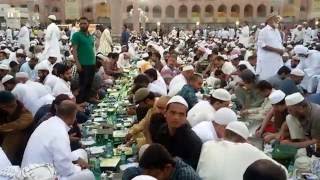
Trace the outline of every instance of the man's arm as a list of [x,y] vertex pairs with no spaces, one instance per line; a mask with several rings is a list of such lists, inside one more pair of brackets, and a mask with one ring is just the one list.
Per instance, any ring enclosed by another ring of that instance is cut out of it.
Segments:
[[78,54],[77,51],[78,45],[73,44],[72,47],[72,51],[71,51],[77,66],[77,69],[80,73],[82,69],[82,67],[79,61],[77,54]]
[[315,139],[310,139],[312,140],[306,140],[299,142],[294,142],[290,140],[285,140],[281,141],[281,144],[284,144],[293,146],[297,148],[305,148],[310,145],[316,144],[319,141]]

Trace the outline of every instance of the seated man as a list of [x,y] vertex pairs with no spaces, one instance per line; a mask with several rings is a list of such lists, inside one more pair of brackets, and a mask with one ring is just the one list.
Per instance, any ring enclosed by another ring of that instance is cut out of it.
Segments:
[[283,91],[286,95],[288,95],[299,92],[301,93],[303,92],[301,88],[301,87],[298,86],[302,81],[304,77],[305,73],[301,70],[297,68],[296,68],[292,70],[289,77],[282,81],[281,86],[280,84],[279,89]]
[[187,114],[188,106],[187,102],[180,96],[174,96],[168,101],[165,114],[166,121],[167,122],[160,127],[156,139],[159,141],[154,143],[159,143],[165,146],[172,156],[177,156],[181,158],[185,162],[190,165],[195,169],[197,165],[201,149],[202,143],[198,136],[193,132],[187,122],[186,118]]
[[271,110],[272,106],[268,97],[270,97],[269,96],[273,90],[271,84],[264,80],[263,80],[259,82],[258,83],[256,86],[257,91],[264,99],[263,103],[259,107],[246,109],[241,110],[240,115],[242,116],[243,120],[247,122],[248,124],[249,131],[254,134],[257,129],[261,124],[263,120],[269,111]]
[[287,178],[286,173],[281,167],[269,160],[263,159],[259,160],[258,160],[251,164],[246,170],[243,176],[243,180],[251,180],[255,179],[264,180],[286,180]]
[[290,139],[281,141],[281,143],[291,145],[300,148],[304,148],[310,145],[314,144],[318,142],[320,138],[320,118],[319,114],[320,110],[320,106],[316,104],[307,102],[304,98],[300,93],[295,93],[286,97],[285,99],[289,114],[286,118],[286,126],[289,130],[290,135]]
[[247,109],[251,108],[260,107],[264,100],[258,93],[255,87],[256,85],[256,77],[249,69],[245,70],[238,76],[241,78],[242,82],[239,86],[235,88],[235,94],[240,105],[241,105],[242,109]]
[[274,89],[279,89],[280,86],[283,81],[284,80],[288,77],[291,71],[288,67],[284,66],[283,66],[278,70],[277,74],[267,79],[268,82],[272,85]]
[[173,158],[170,154],[162,145],[158,144],[151,144],[145,151],[139,161],[139,165],[143,170],[143,174],[147,175],[151,175],[157,179],[162,180],[168,179],[173,180],[200,180],[200,178],[193,169],[193,168],[184,162],[178,157]]
[[8,91],[0,91],[0,139],[0,143],[2,148],[6,155],[13,165],[20,165],[27,142],[31,133],[32,124],[33,124],[32,114],[24,108],[23,104],[15,99],[14,95]]
[[188,83],[189,84],[184,85],[180,92],[179,91],[178,95],[182,96],[187,102],[190,110],[197,102],[198,104],[198,97],[197,99],[196,93],[201,89],[203,82],[202,76],[198,74],[194,74],[190,79]]
[[135,103],[137,106],[136,111],[137,117],[137,121],[140,122],[146,115],[149,109],[151,109],[153,106],[155,101],[155,97],[154,93],[150,92],[147,88],[140,88],[135,92],[134,99]]
[[226,127],[230,122],[237,121],[237,116],[235,112],[228,108],[221,108],[217,111],[216,111],[214,116],[212,120],[210,121],[204,121],[198,124],[191,129],[199,136],[203,143],[212,140],[218,140],[224,137],[225,129]]
[[199,123],[203,121],[212,121],[213,118],[216,111],[224,107],[229,107],[229,105],[231,101],[231,94],[227,91],[224,89],[215,89],[211,94],[208,101],[204,100],[199,102],[192,108],[188,111],[188,114],[187,119],[192,128],[193,127],[195,126]]
[[226,128],[225,136],[225,140],[217,141],[209,141],[203,144],[198,166],[197,171],[201,179],[206,180],[242,180],[243,175],[246,171],[247,167],[257,160],[262,159],[266,159],[270,160],[280,166],[286,171],[281,165],[270,158],[266,154],[250,144],[246,142],[249,136],[249,132],[245,124],[241,122],[236,121],[229,124]]
[[[42,164],[44,163],[53,164],[56,170],[59,177],[63,179],[85,179],[87,180],[94,179],[93,173],[88,170],[81,170],[89,167],[85,160],[81,158],[71,151],[70,146],[70,142],[68,133],[69,127],[73,125],[74,123],[77,111],[77,105],[71,101],[66,100],[59,105],[57,109],[57,115],[40,124],[32,134],[28,142],[23,158],[22,167],[28,166],[30,164]],[[86,155],[85,152],[81,152],[84,159]],[[74,161],[77,165],[73,164]],[[78,154],[81,154],[80,150]]]

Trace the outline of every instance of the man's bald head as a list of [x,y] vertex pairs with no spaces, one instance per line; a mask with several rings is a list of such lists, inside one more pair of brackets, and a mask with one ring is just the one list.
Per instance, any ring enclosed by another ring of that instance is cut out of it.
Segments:
[[157,99],[155,105],[154,105],[156,109],[156,113],[160,113],[164,114],[165,113],[167,104],[170,99],[170,97],[168,96],[161,96],[161,97]]
[[61,103],[57,108],[57,116],[59,116],[66,124],[70,126],[73,125],[74,122],[76,117],[77,110],[77,106],[73,101],[69,100],[65,100],[61,102]]

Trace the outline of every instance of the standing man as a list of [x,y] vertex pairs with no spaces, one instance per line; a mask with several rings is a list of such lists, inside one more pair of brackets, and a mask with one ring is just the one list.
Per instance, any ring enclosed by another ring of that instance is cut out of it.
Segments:
[[277,28],[279,25],[280,17],[274,14],[268,17],[267,21],[267,25],[263,28],[259,34],[258,40],[257,63],[256,74],[258,74],[260,80],[264,80],[267,79],[275,74],[283,65],[282,55],[284,52],[284,48],[282,44],[282,41],[280,33],[278,29]]
[[88,94],[88,93],[91,89],[91,88],[95,73],[95,69],[96,63],[94,49],[94,37],[90,34],[88,30],[89,24],[88,19],[85,17],[81,17],[80,20],[80,31],[73,34],[71,42],[72,42],[73,49],[72,53],[75,60],[76,61],[77,69],[79,73],[79,77],[80,91],[77,100],[79,103],[83,103],[89,99]]
[[58,62],[61,62],[60,47],[59,41],[60,37],[60,32],[59,27],[55,24],[56,18],[56,16],[54,15],[50,15],[48,18],[50,22],[49,26],[47,28],[45,36],[45,51],[44,49],[45,58],[48,59],[50,54],[54,54],[57,56]]
[[109,28],[106,28],[103,32],[101,36],[100,41],[98,52],[102,53],[103,55],[108,56],[109,53],[112,52],[112,41],[111,34],[109,30]]
[[29,30],[27,26],[23,24],[18,34],[18,42],[19,46],[23,45],[24,49],[24,50],[28,50],[30,46],[30,34]]
[[123,27],[123,31],[121,37],[121,45],[123,46],[124,45],[128,45],[129,37],[130,39],[130,34],[128,30],[127,25],[124,25]]

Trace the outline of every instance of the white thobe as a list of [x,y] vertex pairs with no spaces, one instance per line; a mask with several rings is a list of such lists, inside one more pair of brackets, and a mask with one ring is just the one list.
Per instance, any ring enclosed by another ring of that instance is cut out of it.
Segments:
[[168,95],[171,96],[171,97],[176,95],[183,87],[183,86],[187,84],[187,80],[186,79],[183,75],[182,73],[174,77],[171,81],[169,85],[169,91]]
[[25,62],[20,68],[20,72],[24,72],[28,74],[29,78],[30,79],[34,81],[37,80],[38,74],[37,75],[37,70],[35,68],[31,69],[28,62]]
[[[70,179],[74,176],[82,172],[80,167],[73,164],[72,161],[76,161],[79,157],[75,156],[75,154],[71,152],[70,146],[70,142],[68,132],[70,128],[67,125],[63,120],[56,116],[54,116],[40,124],[35,130],[32,134],[29,140],[24,153],[23,160],[21,166],[25,167],[31,164],[46,164],[44,163],[52,164],[57,172],[58,176],[62,179]],[[88,179],[94,179],[93,178],[89,176]]]
[[296,43],[302,41],[303,41],[304,36],[304,32],[301,30],[300,32],[298,29],[294,29],[292,33],[293,33],[293,38],[292,38],[294,43]]
[[187,120],[189,123],[191,127],[193,127],[197,125],[199,123],[203,121],[212,121],[214,117],[215,111],[215,110],[212,106],[208,101],[200,101],[192,107],[188,112],[187,116]]
[[13,38],[12,30],[11,29],[7,29],[6,32],[6,39],[10,42],[12,42]]
[[239,35],[239,43],[243,44],[245,47],[248,47],[250,36],[249,38],[250,32],[249,26],[245,26],[241,28],[241,33]]
[[221,33],[221,38],[224,39],[229,39],[230,36],[229,31],[225,30],[224,29]]
[[235,30],[232,28],[230,28],[229,31],[229,39],[233,40],[235,37]]
[[320,56],[320,52],[315,50],[309,50],[309,54],[307,58],[300,58],[300,62],[298,66],[297,67],[305,72],[305,75],[303,80],[300,85],[310,93],[314,93],[312,92],[315,91],[318,83],[318,80],[314,81],[311,79],[314,77],[320,75],[320,60],[319,62]]
[[55,86],[58,79],[58,77],[52,74],[48,74],[45,79],[43,83],[44,83],[44,84],[50,91],[51,92],[53,91],[54,87]]
[[51,91],[45,86],[42,84],[38,82],[35,82],[28,80],[25,84],[31,88],[37,95],[37,102],[36,100],[37,106],[36,104],[37,108],[35,109],[38,109],[44,105],[51,104],[52,104],[52,102],[55,98],[51,95]]
[[52,73],[53,68],[56,63],[52,64],[46,59],[46,60],[41,61],[38,65],[42,64],[46,64],[44,65],[47,66],[49,70],[50,73]]
[[223,140],[224,141],[209,141],[203,144],[202,149],[197,168],[197,172],[202,180],[243,180],[243,175],[248,167],[254,162],[261,159],[266,159],[271,161],[275,163],[280,166],[287,172],[286,168],[281,165],[266,155],[266,154],[255,147],[247,143],[235,143]]
[[5,153],[1,147],[0,148],[0,167],[1,169],[12,165],[10,161],[7,157]]
[[304,39],[304,44],[311,44],[313,40],[313,31],[310,26],[309,28],[308,26],[308,28],[304,30],[304,34],[303,41]]
[[24,45],[25,49],[28,50],[30,46],[30,36],[29,32],[30,33],[28,28],[25,26],[23,26],[20,30],[18,34],[18,41],[19,45]]
[[43,53],[45,59],[48,59],[50,55],[54,55],[57,56],[57,61],[59,62],[61,61],[60,48],[59,40],[60,38],[60,32],[59,28],[55,23],[51,23],[47,28],[45,36],[45,48]]
[[271,26],[267,25],[260,31],[258,39],[257,62],[256,72],[259,76],[259,80],[264,80],[276,74],[279,69],[283,66],[283,61],[282,56],[274,52],[268,51],[263,49],[264,47],[269,46],[275,48],[284,49],[280,33],[277,29],[273,29]]
[[99,52],[106,56],[112,51],[111,47],[112,43],[112,40],[111,35],[109,29],[106,28],[103,32],[100,38],[100,42],[99,46],[98,51]]
[[158,75],[157,80],[154,81],[148,85],[148,87],[149,91],[157,93],[161,95],[162,96],[166,96],[167,94],[167,88],[166,84],[164,80],[158,71],[157,74]]
[[117,62],[117,67],[122,69],[129,68],[131,67],[130,63],[130,59],[126,59],[125,60],[124,55],[122,52],[119,56],[119,58]]
[[61,94],[65,94],[69,96],[71,98],[73,98],[74,97],[71,91],[70,87],[70,83],[60,78],[58,78],[53,89],[52,94],[52,95],[56,97],[57,96]]
[[201,122],[192,128],[192,129],[197,135],[201,140],[204,143],[208,141],[214,140],[212,141],[218,141],[219,139],[217,135],[216,131],[212,123],[212,121],[204,121],[202,122]]

